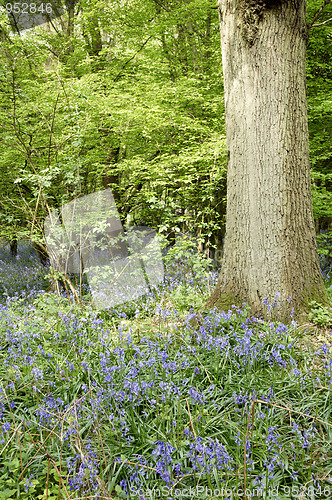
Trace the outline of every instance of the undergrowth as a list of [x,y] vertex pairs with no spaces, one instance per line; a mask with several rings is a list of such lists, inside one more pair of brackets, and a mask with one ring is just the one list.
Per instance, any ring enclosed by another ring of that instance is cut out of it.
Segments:
[[[176,265],[161,288],[138,301],[110,311],[97,312],[88,304],[81,308],[52,293],[40,293],[26,301],[24,297],[7,298],[0,311],[0,363],[1,377],[0,412],[0,499],[47,500],[68,499],[227,498],[260,498],[285,500],[292,498],[330,498],[332,490],[331,405],[332,371],[330,332],[326,328],[324,343],[307,342],[307,332],[293,321],[288,326],[271,320],[251,317],[247,306],[224,313],[213,310],[204,317],[197,316],[189,306],[195,306],[215,283],[217,273],[210,274],[210,283],[187,270],[185,278],[181,277],[181,266]],[[202,266],[203,278],[208,269]]]

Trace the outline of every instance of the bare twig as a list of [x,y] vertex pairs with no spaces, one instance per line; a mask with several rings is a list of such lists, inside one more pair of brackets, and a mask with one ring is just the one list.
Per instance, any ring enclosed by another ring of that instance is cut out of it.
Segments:
[[308,418],[311,418],[329,426],[332,427],[332,424],[329,423],[320,419],[317,417],[305,414],[305,413],[294,410],[290,408],[285,407],[261,400],[257,399],[256,402],[260,402],[259,403],[272,406],[286,411],[295,413]]
[[191,429],[195,437],[195,439],[197,438],[194,428],[192,419],[190,410],[189,405],[187,398],[185,398],[187,404],[188,412],[190,420],[190,423]]
[[325,24],[327,24],[327,23],[332,21],[332,18],[330,18],[322,22],[315,24],[312,25],[312,27],[316,27],[321,26]]
[[8,446],[12,440],[15,435],[16,431],[17,433],[19,429],[22,425],[22,422],[13,432],[13,433],[11,437],[3,448],[0,453],[0,457],[2,454]]
[[[59,481],[61,481],[62,487],[63,487],[68,498],[70,498],[62,477],[61,473],[58,468],[54,459],[48,452],[44,443],[43,442],[42,447],[44,447],[45,449],[44,457],[45,456],[51,461],[59,476]],[[33,438],[26,425],[24,423],[24,426],[31,439],[32,443],[36,449],[38,446],[33,439]],[[40,446],[37,452],[38,453],[41,447]]]
[[2,389],[5,395],[6,400],[10,410],[11,416],[13,420],[15,427],[15,432],[17,436],[18,440],[20,457],[21,471],[23,471],[23,464],[22,457],[21,444],[19,435],[18,430],[19,426],[17,426],[15,418],[6,392],[5,389],[2,383]]
[[225,358],[222,369],[223,372],[228,356],[229,350],[230,350],[230,346],[229,346],[226,353]]
[[323,477],[322,479],[325,480],[329,475],[332,471],[332,469],[330,469]]
[[[99,427],[99,423],[97,419],[97,425],[95,426],[97,430],[101,446],[103,454],[104,462],[105,466],[105,470],[107,467],[107,463],[106,456],[103,443],[102,438]],[[108,472],[108,476],[109,478],[109,474]]]
[[[84,446],[82,442],[80,442],[80,438],[78,433],[76,440],[75,438],[74,446],[79,453],[82,461],[86,461],[86,456],[83,451]],[[101,478],[97,475],[95,477],[98,483],[98,485],[101,489],[102,490],[102,494],[106,496],[104,498],[110,499],[114,498],[110,495],[108,495],[107,486]]]
[[121,463],[123,463],[131,465],[137,466],[150,470],[157,472],[157,469],[156,468],[152,468],[139,463],[137,463],[126,461],[121,460]]
[[324,9],[331,1],[332,0],[324,0],[324,1],[319,10],[317,11],[312,20],[309,24],[308,22],[308,26],[309,30],[313,26],[315,22],[321,15]]
[[194,476],[199,473],[195,473],[191,474],[187,474],[183,476],[177,481],[175,483],[172,487],[171,490],[171,494],[173,493],[173,489],[184,479],[188,477]]
[[[39,452],[48,440],[54,432],[54,431],[58,426],[58,421],[41,444],[38,449],[34,456],[30,460],[26,466],[21,474],[20,478],[23,479],[23,474],[29,465],[33,462],[34,458],[38,455]],[[61,442],[63,439],[62,437],[63,433],[63,424],[65,417],[72,409],[72,407],[69,407],[64,413],[61,417],[62,423],[62,428],[60,438]],[[85,398],[86,396],[90,391],[86,392],[81,398],[74,402],[74,405],[78,403],[81,399]]]
[[48,459],[47,477],[46,486],[46,500],[48,500],[48,496],[49,482],[49,471],[50,463],[50,459]]
[[36,203],[35,210],[33,217],[31,228],[30,234],[33,235],[33,231],[35,222],[36,220],[38,208],[40,196],[42,187],[40,183],[39,188],[38,195]]
[[136,57],[136,56],[144,47],[152,37],[152,36],[153,35],[149,36],[141,46],[130,59],[127,60],[123,65],[120,71],[115,77],[113,80],[115,82],[116,82],[118,78],[122,75],[122,72],[126,65],[132,60]]

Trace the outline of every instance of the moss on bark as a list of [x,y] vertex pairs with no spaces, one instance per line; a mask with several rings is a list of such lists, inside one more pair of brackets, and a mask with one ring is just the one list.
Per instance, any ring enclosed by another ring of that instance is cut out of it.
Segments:
[[221,294],[217,300],[214,305],[215,305],[219,310],[227,312],[234,304],[238,308],[242,306],[243,301],[241,299],[230,292],[228,293]]

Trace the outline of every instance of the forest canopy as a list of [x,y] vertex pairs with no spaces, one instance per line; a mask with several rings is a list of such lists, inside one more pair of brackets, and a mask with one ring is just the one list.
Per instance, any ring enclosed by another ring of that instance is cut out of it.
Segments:
[[[49,211],[73,199],[107,187],[112,188],[123,224],[144,224],[155,228],[172,240],[176,232],[191,231],[199,238],[200,248],[216,245],[220,247],[225,225],[227,152],[225,142],[222,68],[218,14],[214,1],[147,0],[143,2],[66,1],[63,15],[52,19],[47,23],[17,32],[8,20],[4,6],[1,10],[0,133],[0,238],[13,239],[27,238],[43,244],[43,222]],[[331,16],[331,5],[327,5],[311,28],[307,54],[307,81],[312,190],[317,233],[330,227],[332,210],[331,134],[332,95],[330,58],[332,37],[328,20]],[[314,19],[321,5],[317,0],[310,0],[307,9],[308,24]]]

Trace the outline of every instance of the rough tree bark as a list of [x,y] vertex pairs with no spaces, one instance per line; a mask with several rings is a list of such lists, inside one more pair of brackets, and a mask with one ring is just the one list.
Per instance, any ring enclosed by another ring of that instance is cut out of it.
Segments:
[[280,292],[279,307],[275,310],[279,319],[288,320],[293,306],[298,316],[306,312],[309,300],[316,300],[323,304],[328,304],[318,260],[311,197],[305,66],[308,35],[305,0],[219,0],[219,8],[224,79],[226,136],[229,158],[227,174],[227,201],[226,232],[221,273],[216,288],[207,303],[208,307],[216,306],[225,311],[233,304],[240,305],[245,301],[255,315],[263,312],[262,300],[267,299],[271,305]]

